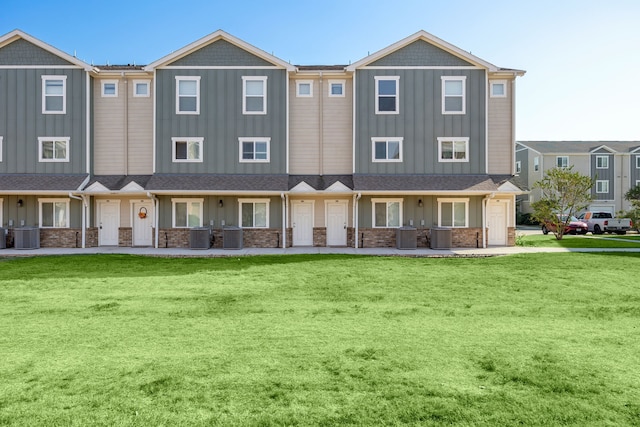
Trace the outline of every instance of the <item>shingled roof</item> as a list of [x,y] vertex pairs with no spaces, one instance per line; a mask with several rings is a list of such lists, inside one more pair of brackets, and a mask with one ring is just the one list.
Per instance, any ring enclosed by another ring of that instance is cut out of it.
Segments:
[[151,177],[147,184],[146,189],[153,192],[164,191],[201,191],[205,192],[209,191],[268,192],[283,192],[288,190],[288,175],[235,175],[207,174],[194,175],[172,174],[156,174]]
[[46,192],[58,192],[60,193],[78,191],[88,175],[71,174],[67,175],[57,174],[0,174],[0,191],[5,192],[29,192],[33,191]]
[[433,191],[441,192],[452,191],[490,192],[497,191],[500,186],[510,180],[511,175],[353,175],[354,189],[357,191],[422,191],[426,192]]

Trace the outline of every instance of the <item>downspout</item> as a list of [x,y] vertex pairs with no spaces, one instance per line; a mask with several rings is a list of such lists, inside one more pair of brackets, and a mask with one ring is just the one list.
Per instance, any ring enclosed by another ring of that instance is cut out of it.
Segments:
[[86,136],[85,134],[86,142],[86,173],[89,174],[91,173],[91,143],[90,139],[91,131],[91,113],[92,109],[90,103],[91,103],[90,90],[91,87],[90,82],[91,78],[88,70],[86,73]]
[[511,133],[511,137],[513,149],[512,168],[512,175],[515,175],[515,164],[516,160],[515,159],[516,156],[515,152],[516,134],[516,121],[515,88],[515,76],[512,81],[511,90]]
[[358,249],[358,228],[359,230],[358,221],[358,202],[362,196],[361,193],[358,193],[353,195],[353,199],[354,219],[353,218],[354,226],[354,248]]
[[151,199],[154,203],[154,216],[155,242],[154,247],[157,249],[159,246],[159,229],[158,225],[159,221],[159,214],[158,207],[159,201],[156,196],[152,194],[149,192],[147,192],[147,197]]
[[86,245],[85,246],[86,238],[86,211],[88,204],[86,200],[86,196],[85,195],[77,196],[69,192],[69,197],[74,199],[79,200],[82,202],[82,243],[81,247],[84,249]]
[[318,91],[319,101],[319,162],[320,176],[324,175],[324,146],[323,148],[324,140],[324,134],[323,130],[324,126],[323,119],[323,96],[324,96],[322,80],[323,74],[321,70],[319,73],[319,87]]
[[286,243],[287,245],[286,236],[286,197],[284,193],[281,193],[282,205],[282,235],[283,249],[286,249]]
[[487,205],[488,201],[495,196],[495,193],[491,193],[483,198],[482,205],[482,235],[483,249],[487,249],[487,238],[486,234],[487,218],[486,220]]
[[124,72],[122,72],[121,75],[123,82],[125,90],[124,91],[124,157],[123,161],[124,167],[124,174],[127,175],[129,174],[128,164],[129,154],[129,141],[128,134],[129,136],[128,121],[128,105],[129,103],[128,82]]

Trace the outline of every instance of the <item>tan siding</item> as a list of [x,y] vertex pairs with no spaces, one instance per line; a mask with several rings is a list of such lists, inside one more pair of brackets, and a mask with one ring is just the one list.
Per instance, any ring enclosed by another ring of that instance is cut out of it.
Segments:
[[512,105],[514,92],[512,82],[507,79],[507,97],[503,98],[495,98],[489,97],[488,108],[488,133],[489,137],[488,158],[488,172],[491,174],[510,174],[514,173],[513,159],[514,155],[513,126]]
[[[319,155],[320,151],[319,138],[319,114],[318,79],[313,80],[313,97],[296,97],[296,80],[291,78],[290,86],[290,173],[302,175],[305,174],[319,174],[320,170]],[[304,80],[310,80],[307,76]]]
[[323,174],[327,175],[336,174],[351,174],[353,170],[353,163],[352,159],[353,153],[352,143],[353,137],[353,108],[352,79],[345,79],[345,97],[328,97],[328,79],[325,79],[323,86],[323,103],[324,109],[323,126]]
[[135,175],[148,175],[153,173],[153,81],[149,79],[149,97],[133,97],[134,86],[133,79],[129,80],[128,97],[129,95],[128,115],[129,119],[128,124],[129,135],[128,136],[128,148],[129,152],[128,163],[128,174]]
[[108,98],[102,97],[102,79],[94,79],[94,172],[97,175],[116,175],[125,174],[124,117],[124,98],[123,93],[125,86],[120,81],[118,87],[118,97],[114,98]]

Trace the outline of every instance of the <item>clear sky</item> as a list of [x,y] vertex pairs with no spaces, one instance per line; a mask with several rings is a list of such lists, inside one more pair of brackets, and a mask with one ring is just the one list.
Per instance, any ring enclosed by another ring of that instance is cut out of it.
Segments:
[[640,140],[640,0],[556,0],[516,1],[495,0],[488,2],[473,0],[327,0],[311,2],[285,0],[239,1],[202,0],[192,1],[142,0],[104,2],[32,0],[3,0],[0,9],[0,34],[19,29],[89,63],[100,64],[150,63],[200,38],[220,29],[295,65],[330,65],[354,62],[420,30],[424,30],[497,66],[527,70],[527,74],[517,81],[517,139],[522,140]]

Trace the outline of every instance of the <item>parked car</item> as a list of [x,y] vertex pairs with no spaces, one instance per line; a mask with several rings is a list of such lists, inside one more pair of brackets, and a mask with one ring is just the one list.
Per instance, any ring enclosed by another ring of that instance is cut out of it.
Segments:
[[588,226],[588,230],[594,234],[601,234],[605,232],[623,235],[634,226],[630,218],[614,218],[612,214],[608,212],[594,212],[588,211],[581,214],[578,218],[583,221],[586,222]]
[[[588,229],[588,225],[574,216],[570,216],[570,221],[565,227],[563,234],[586,234]],[[556,225],[551,221],[546,221],[542,226],[542,232],[546,235],[550,232],[556,232]],[[564,222],[567,220],[567,216],[562,216],[561,220]]]

